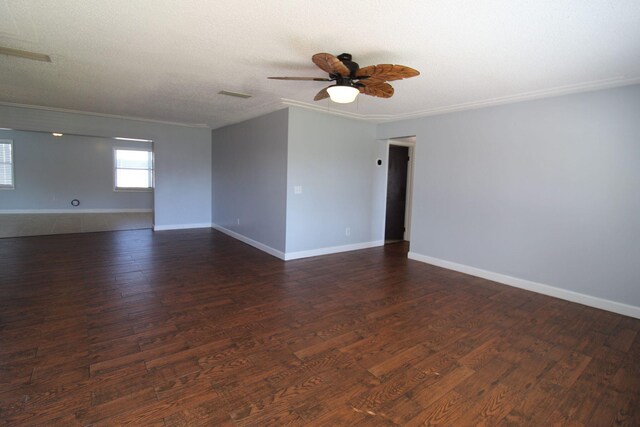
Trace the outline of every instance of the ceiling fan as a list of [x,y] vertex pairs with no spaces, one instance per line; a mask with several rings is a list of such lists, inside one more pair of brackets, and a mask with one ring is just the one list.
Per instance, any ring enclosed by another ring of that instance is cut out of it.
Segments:
[[336,83],[323,89],[315,95],[314,100],[317,101],[328,98],[337,103],[348,103],[353,102],[359,93],[382,98],[390,98],[394,93],[394,89],[387,81],[399,80],[416,76],[420,74],[417,70],[403,65],[383,64],[373,65],[362,68],[356,63],[352,61],[352,55],[347,53],[336,56],[326,53],[318,53],[312,56],[312,61],[321,69],[329,74],[329,78],[303,77],[268,77],[268,79],[314,81],[334,82]]

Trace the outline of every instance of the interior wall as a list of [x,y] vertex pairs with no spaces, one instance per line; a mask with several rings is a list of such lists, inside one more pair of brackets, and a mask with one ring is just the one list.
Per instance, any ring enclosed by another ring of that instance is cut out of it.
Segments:
[[264,245],[260,247],[282,258],[285,250],[287,151],[288,109],[283,109],[251,120],[221,128],[212,131],[212,197],[214,201],[212,208],[212,215],[214,226],[250,243]]
[[34,108],[0,105],[0,127],[45,132],[57,131],[67,134],[90,135],[101,137],[124,137],[154,140],[155,172],[154,211],[155,213],[155,229],[206,227],[211,225],[211,134],[209,128],[188,126],[83,113],[67,112],[42,108]]
[[[323,249],[332,252],[336,250],[377,245],[383,244],[384,211],[380,214],[379,192],[384,184],[385,171],[375,163],[385,143],[376,141],[375,124],[293,107],[289,111],[289,133],[287,187],[287,230],[286,253],[292,257],[321,253]],[[295,187],[301,187],[301,193],[296,193]]]
[[211,208],[212,204],[211,193],[211,131],[207,128],[182,127],[174,126],[160,132],[158,137],[154,139],[154,154],[156,173],[154,199],[155,197],[155,229],[198,228],[211,227]]
[[[46,133],[0,130],[0,139],[13,139],[14,171],[14,189],[0,191],[0,212],[57,210],[80,211],[87,209],[110,210],[153,210],[153,193],[149,191],[114,191],[114,147],[152,149],[152,144],[147,142],[116,141],[111,139],[68,135],[58,138]],[[70,203],[74,198],[80,201],[79,207],[73,207]]]
[[411,251],[414,256],[430,262],[448,262],[562,289],[564,296],[571,296],[572,292],[618,303],[618,307],[640,307],[640,166],[640,86],[637,85],[384,124],[378,126],[378,138],[416,135]]

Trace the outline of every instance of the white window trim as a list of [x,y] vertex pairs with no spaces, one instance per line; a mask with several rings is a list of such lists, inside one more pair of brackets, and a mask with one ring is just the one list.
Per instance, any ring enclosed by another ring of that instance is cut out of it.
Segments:
[[0,143],[3,144],[7,144],[11,145],[11,169],[12,173],[11,180],[12,184],[11,186],[5,185],[0,185],[0,190],[15,190],[15,156],[13,140],[7,139],[0,139]]
[[[113,175],[113,192],[153,192],[155,185],[155,160],[153,150],[150,148],[117,147],[116,147],[113,147],[113,169],[112,167]],[[142,151],[151,152],[151,187],[147,188],[139,188],[117,187],[117,150]]]

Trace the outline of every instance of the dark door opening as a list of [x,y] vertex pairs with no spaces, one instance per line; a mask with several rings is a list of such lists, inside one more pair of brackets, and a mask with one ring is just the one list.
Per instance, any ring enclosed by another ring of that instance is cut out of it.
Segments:
[[385,230],[385,242],[404,240],[405,228],[405,215],[407,191],[407,179],[409,155],[409,148],[404,146],[389,145],[387,191],[386,207]]

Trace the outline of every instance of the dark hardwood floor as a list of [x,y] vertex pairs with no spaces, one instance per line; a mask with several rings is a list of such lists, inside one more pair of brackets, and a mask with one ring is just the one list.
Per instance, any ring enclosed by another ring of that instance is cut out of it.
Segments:
[[640,425],[640,320],[512,288],[406,259],[406,245],[401,244],[285,263],[210,229],[155,232],[146,230],[4,239],[0,240],[0,422],[7,425],[267,425],[298,424],[324,426],[343,425],[566,425],[579,426]]

